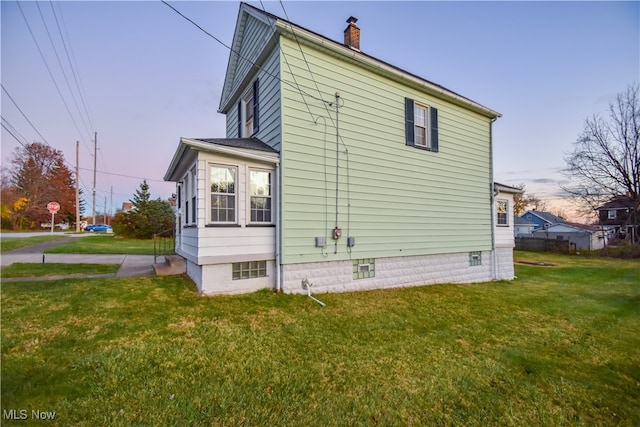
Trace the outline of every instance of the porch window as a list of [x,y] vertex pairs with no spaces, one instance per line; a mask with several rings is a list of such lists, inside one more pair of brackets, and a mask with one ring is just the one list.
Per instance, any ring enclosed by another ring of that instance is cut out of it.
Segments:
[[271,183],[271,174],[269,171],[257,170],[250,170],[250,209],[251,213],[250,217],[252,223],[272,223],[272,206]]
[[183,181],[185,183],[180,187],[179,195],[184,191],[184,219],[185,225],[191,225],[196,224],[196,220],[197,212],[196,208],[197,182],[196,168],[194,167],[186,174]]
[[616,210],[608,210],[608,219],[616,219],[617,214]]
[[197,209],[196,205],[197,191],[197,172],[195,166],[191,171],[190,180],[191,202],[191,223],[196,225],[197,219]]
[[236,223],[236,184],[237,168],[229,166],[211,166],[210,170],[211,186],[211,223]]
[[497,217],[496,222],[498,226],[508,226],[508,202],[504,200],[498,200],[496,203],[496,211]]

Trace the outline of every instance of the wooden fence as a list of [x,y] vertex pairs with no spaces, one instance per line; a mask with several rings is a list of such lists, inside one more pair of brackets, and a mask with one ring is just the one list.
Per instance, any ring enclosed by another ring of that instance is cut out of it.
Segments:
[[574,252],[575,250],[568,240],[550,239],[527,237],[516,237],[515,242],[517,250],[525,250],[545,252],[568,253]]

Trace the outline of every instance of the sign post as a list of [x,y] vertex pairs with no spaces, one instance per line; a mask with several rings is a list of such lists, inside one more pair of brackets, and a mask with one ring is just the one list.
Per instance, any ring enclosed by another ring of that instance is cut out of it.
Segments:
[[54,231],[54,227],[55,221],[54,222],[55,215],[60,208],[60,206],[58,202],[49,202],[47,205],[48,212],[51,213],[51,233],[55,232]]

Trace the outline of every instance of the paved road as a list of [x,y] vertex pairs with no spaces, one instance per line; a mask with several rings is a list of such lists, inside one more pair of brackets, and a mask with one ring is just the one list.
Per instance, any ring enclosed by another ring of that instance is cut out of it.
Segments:
[[[89,263],[102,264],[120,264],[121,266],[115,277],[132,277],[154,275],[155,273],[153,269],[154,259],[153,255],[126,255],[122,254],[116,255],[80,254],[43,254],[45,250],[65,243],[72,239],[84,236],[85,234],[71,235],[67,238],[51,242],[47,242],[26,247],[2,254],[0,257],[1,268],[16,262],[25,263],[58,263],[85,264]],[[2,233],[3,238],[8,234],[30,234],[28,233]],[[164,257],[158,257],[158,263],[164,262]],[[41,236],[44,233],[36,233]]]
[[71,237],[82,237],[92,235],[91,233],[71,234],[70,235],[65,232],[53,232],[55,233],[47,232],[0,232],[0,238],[25,238],[39,236],[48,236],[52,235],[57,236],[63,236],[67,235]]

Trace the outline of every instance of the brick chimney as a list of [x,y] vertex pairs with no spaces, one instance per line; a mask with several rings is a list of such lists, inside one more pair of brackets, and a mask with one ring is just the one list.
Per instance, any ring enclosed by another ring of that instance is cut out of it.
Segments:
[[356,26],[357,18],[351,16],[345,21],[349,24],[344,31],[344,45],[360,52],[360,29]]

